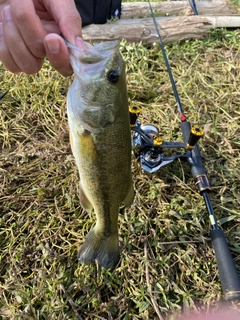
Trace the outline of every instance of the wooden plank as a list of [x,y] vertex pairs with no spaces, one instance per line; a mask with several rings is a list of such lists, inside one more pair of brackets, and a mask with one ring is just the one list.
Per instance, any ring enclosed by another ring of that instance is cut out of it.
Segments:
[[[154,10],[156,16],[189,15],[193,14],[189,1],[172,1],[168,2],[152,2],[151,5]],[[218,0],[214,1],[208,1],[196,1],[196,5],[199,15],[229,15],[233,14],[233,11],[226,1],[222,1]],[[123,2],[122,5],[122,19],[128,19],[139,18],[150,17],[150,13],[149,6],[147,2]]]
[[[226,16],[222,17],[204,16],[184,16],[180,17],[156,17],[160,29],[163,42],[167,43],[175,41],[186,40],[194,38],[203,38],[207,33],[209,29],[220,27],[240,27],[240,16]],[[125,39],[130,42],[135,42],[152,43],[157,41],[155,27],[152,18],[145,18],[141,19],[121,19],[111,24],[97,25],[90,25],[83,28],[83,39],[87,41],[98,42],[118,39],[120,40]],[[146,34],[150,34],[147,37]]]

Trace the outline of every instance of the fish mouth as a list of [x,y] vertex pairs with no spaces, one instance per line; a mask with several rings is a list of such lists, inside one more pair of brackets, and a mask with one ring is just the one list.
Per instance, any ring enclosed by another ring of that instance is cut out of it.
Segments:
[[119,50],[120,42],[119,40],[107,41],[95,44],[96,45],[92,45],[89,43],[84,41],[84,46],[86,47],[80,48],[70,43],[66,40],[64,39],[65,42],[72,56],[78,59],[81,63],[88,64],[93,64],[98,62],[102,60],[109,59],[113,54]]

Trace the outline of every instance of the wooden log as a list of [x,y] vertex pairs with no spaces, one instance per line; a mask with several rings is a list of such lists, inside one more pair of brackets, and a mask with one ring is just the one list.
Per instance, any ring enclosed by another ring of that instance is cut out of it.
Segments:
[[[154,10],[156,16],[189,15],[194,14],[188,1],[173,1],[169,2],[152,2],[151,5]],[[229,15],[233,14],[233,11],[230,7],[226,1],[215,0],[217,1],[196,1],[196,5],[199,15]],[[149,4],[146,2],[122,2],[122,14],[121,18],[124,19],[142,18],[151,16],[149,8]]]
[[[226,16],[222,17],[204,16],[183,16],[181,17],[158,17],[156,18],[161,34],[163,42],[167,43],[175,41],[186,40],[194,38],[197,39],[203,38],[207,33],[209,29],[220,27],[240,27],[240,16]],[[110,24],[98,25],[93,24],[83,28],[83,39],[92,42],[98,42],[118,39],[119,40],[125,39],[129,42],[135,42],[152,43],[157,41],[156,34],[156,30],[152,18],[144,18],[142,19],[121,19]]]

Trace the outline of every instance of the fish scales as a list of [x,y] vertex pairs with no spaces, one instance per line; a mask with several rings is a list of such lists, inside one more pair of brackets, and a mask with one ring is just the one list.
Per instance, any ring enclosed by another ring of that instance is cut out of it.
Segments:
[[92,47],[87,43],[85,49],[80,49],[72,45],[68,44],[70,51],[70,59],[75,75],[74,80],[68,91],[67,108],[70,133],[70,140],[73,154],[75,158],[80,177],[80,200],[84,209],[89,210],[93,209],[96,215],[96,225],[87,236],[79,251],[78,256],[79,261],[87,264],[96,261],[103,267],[113,269],[117,264],[119,260],[118,219],[119,209],[121,205],[129,206],[133,202],[134,195],[131,172],[131,139],[126,81],[124,62],[119,52],[119,44],[115,40],[99,44]]

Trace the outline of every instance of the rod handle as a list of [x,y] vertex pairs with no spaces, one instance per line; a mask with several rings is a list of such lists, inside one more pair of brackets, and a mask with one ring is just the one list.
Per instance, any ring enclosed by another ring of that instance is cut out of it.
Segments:
[[222,285],[222,289],[225,300],[240,299],[240,277],[233,259],[228,246],[226,238],[224,232],[220,229],[213,229],[210,233],[216,257],[220,278],[221,283]]

